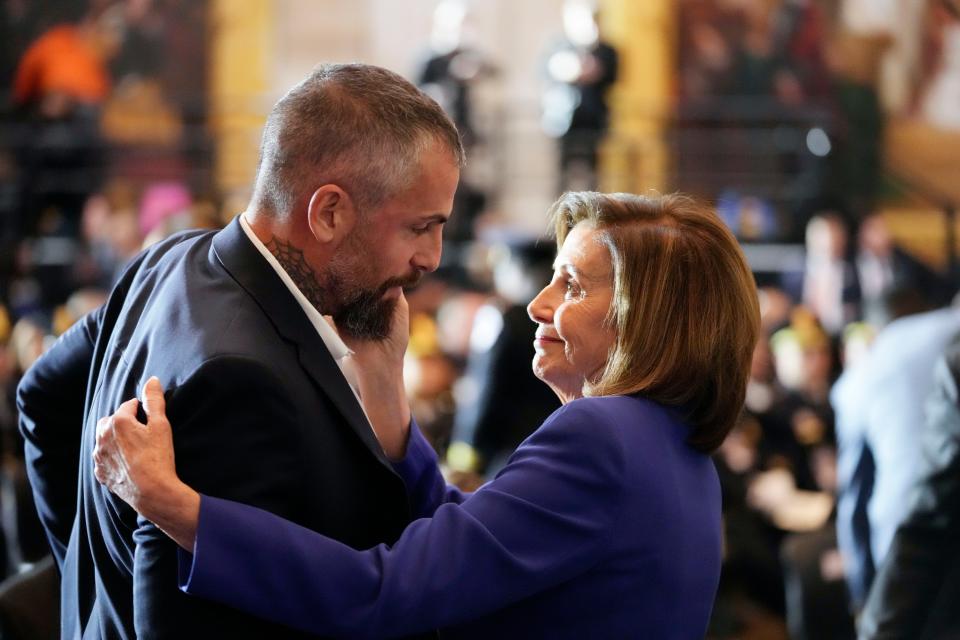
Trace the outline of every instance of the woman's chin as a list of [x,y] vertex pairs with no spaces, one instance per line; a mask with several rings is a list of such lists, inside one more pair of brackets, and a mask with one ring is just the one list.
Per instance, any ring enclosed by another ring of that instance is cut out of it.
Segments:
[[562,403],[566,403],[583,396],[583,386],[584,382],[583,378],[572,379],[568,376],[559,375],[548,366],[538,366],[537,358],[534,358],[533,369],[534,375],[551,389],[558,397]]
[[546,384],[550,384],[550,367],[541,353],[535,353],[533,357],[533,361],[532,365],[533,369],[533,373],[537,378],[537,379]]

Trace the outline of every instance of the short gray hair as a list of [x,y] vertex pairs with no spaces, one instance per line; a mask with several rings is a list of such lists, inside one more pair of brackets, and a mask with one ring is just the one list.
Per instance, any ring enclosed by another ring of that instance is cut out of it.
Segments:
[[464,152],[458,132],[450,119],[434,101],[401,76],[380,67],[362,64],[324,64],[315,68],[308,77],[289,91],[271,110],[264,129],[254,199],[255,205],[278,216],[287,215],[306,190],[323,183],[335,183],[348,191],[361,210],[375,208],[415,180],[421,152],[432,143],[438,142],[449,150],[452,160],[461,168],[464,162]]

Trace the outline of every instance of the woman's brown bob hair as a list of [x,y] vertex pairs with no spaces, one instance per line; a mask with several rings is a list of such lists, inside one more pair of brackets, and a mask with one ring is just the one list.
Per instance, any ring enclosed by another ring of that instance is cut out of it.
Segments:
[[612,306],[607,319],[616,330],[616,340],[600,378],[586,385],[586,395],[622,395],[635,393],[681,410],[691,426],[689,445],[702,452],[715,451],[735,423],[742,408],[753,350],[759,333],[759,309],[754,279],[737,241],[713,210],[683,195],[646,196],[618,193],[573,192],[564,194],[551,208],[558,248],[575,225],[585,223],[598,231],[597,239],[609,249],[614,274]]

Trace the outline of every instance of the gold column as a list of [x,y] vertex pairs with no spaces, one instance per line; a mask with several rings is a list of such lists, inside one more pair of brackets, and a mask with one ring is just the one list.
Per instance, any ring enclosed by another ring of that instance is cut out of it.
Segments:
[[275,31],[274,3],[269,0],[210,0],[211,24],[210,50],[211,56],[209,91],[211,110],[211,127],[215,145],[215,180],[224,193],[246,196],[245,190],[251,186],[255,174],[260,135],[268,107],[266,103],[269,87],[268,69],[273,56],[273,35]]
[[643,192],[649,189],[664,190],[668,188],[669,154],[665,139],[667,120],[673,107],[673,88],[676,71],[675,50],[676,19],[674,3],[669,0],[600,0],[600,27],[605,39],[619,52],[619,67],[618,80],[611,92],[611,133],[601,151],[600,188],[605,191],[622,191]]

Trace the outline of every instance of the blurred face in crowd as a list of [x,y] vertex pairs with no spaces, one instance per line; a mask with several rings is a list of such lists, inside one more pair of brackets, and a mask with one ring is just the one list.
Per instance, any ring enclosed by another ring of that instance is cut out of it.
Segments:
[[774,377],[774,366],[773,355],[769,343],[766,339],[760,339],[755,346],[751,362],[750,379],[759,382],[771,382]]
[[828,386],[833,366],[833,354],[830,346],[828,342],[824,342],[807,345],[803,352],[803,366],[806,380],[810,386],[817,387]]
[[608,249],[596,240],[597,230],[582,222],[572,229],[562,245],[555,262],[555,272],[551,281],[528,306],[528,314],[538,324],[535,339],[534,373],[554,390],[564,403],[582,396],[584,383],[599,378],[615,340],[615,332],[606,320],[613,298],[613,271]]
[[888,227],[884,219],[881,215],[875,214],[864,219],[861,225],[859,236],[860,243],[863,250],[878,257],[887,257],[893,252],[893,239]]
[[817,216],[809,223],[806,232],[806,248],[809,254],[822,260],[838,260],[844,257],[847,245],[847,232],[842,222],[834,216]]
[[392,313],[402,288],[416,285],[424,273],[435,271],[439,264],[442,246],[442,229],[451,212],[459,175],[458,166],[449,151],[440,144],[433,144],[422,152],[418,176],[412,184],[390,198],[375,210],[366,212],[338,250],[328,269],[326,286],[339,305],[331,313],[339,330],[356,337],[374,339],[384,338],[389,330]]

